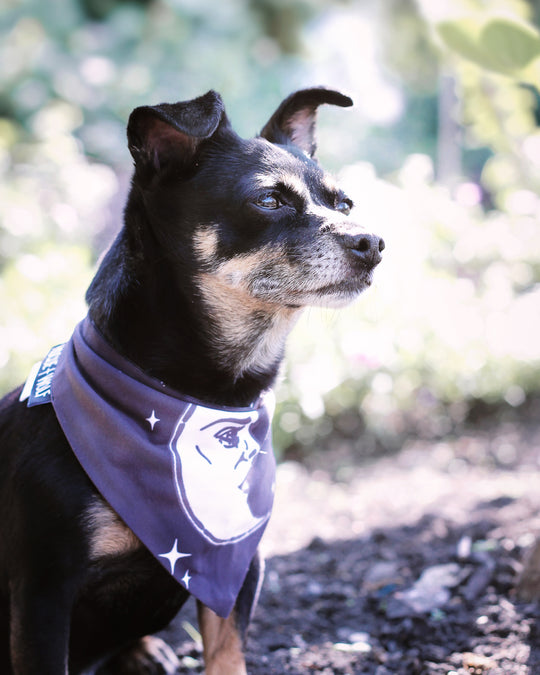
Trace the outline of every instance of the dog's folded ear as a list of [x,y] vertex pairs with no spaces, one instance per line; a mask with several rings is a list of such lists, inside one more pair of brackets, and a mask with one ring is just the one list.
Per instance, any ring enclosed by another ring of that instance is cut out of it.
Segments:
[[182,166],[188,165],[193,159],[198,147],[202,141],[211,137],[216,131],[225,115],[224,105],[219,93],[210,91],[201,97],[188,101],[171,104],[164,103],[159,105],[138,107],[131,113],[127,127],[128,146],[137,166],[141,164],[145,167],[158,171],[173,163]]
[[336,91],[321,87],[297,91],[284,100],[261,131],[260,136],[271,142],[284,145],[293,144],[299,147],[312,158],[316,150],[315,127],[317,108],[322,104],[329,104],[344,107],[349,107],[353,105],[353,101],[347,96]]

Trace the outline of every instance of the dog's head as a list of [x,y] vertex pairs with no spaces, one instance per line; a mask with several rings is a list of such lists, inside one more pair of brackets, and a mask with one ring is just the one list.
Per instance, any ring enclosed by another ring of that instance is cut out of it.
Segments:
[[144,205],[145,219],[161,258],[172,262],[181,283],[193,282],[205,300],[228,300],[233,312],[235,301],[256,310],[302,307],[308,305],[341,306],[371,284],[373,270],[380,261],[385,242],[355,222],[352,202],[315,160],[315,119],[318,106],[325,103],[346,107],[352,105],[351,99],[337,92],[321,88],[298,91],[285,99],[256,138],[244,141],[232,130],[219,95],[212,91],[192,101],[137,108],[131,115],[128,127],[129,147],[135,161],[133,190]]

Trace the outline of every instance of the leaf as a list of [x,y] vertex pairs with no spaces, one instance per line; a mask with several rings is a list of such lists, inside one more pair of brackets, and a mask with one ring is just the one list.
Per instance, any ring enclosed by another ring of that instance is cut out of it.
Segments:
[[481,35],[482,50],[488,53],[494,65],[502,70],[519,70],[525,67],[540,55],[540,37],[537,31],[527,24],[503,18],[490,20],[484,28]]
[[502,16],[492,16],[486,20],[478,16],[469,16],[456,20],[444,21],[437,24],[436,28],[445,45],[463,57],[486,69],[508,75],[517,75],[531,64],[540,54],[540,34],[529,24],[512,17]]
[[478,21],[471,17],[467,17],[462,19],[439,22],[435,27],[441,38],[447,47],[456,52],[461,56],[478,64],[484,67],[489,67],[485,55],[482,51],[480,44],[480,34],[483,27]]

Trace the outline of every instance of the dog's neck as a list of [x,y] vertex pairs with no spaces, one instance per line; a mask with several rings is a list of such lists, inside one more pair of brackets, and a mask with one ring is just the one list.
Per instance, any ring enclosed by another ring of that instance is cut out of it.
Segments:
[[301,312],[300,308],[286,307],[258,300],[249,295],[243,290],[225,282],[211,274],[202,274],[195,280],[202,302],[201,310],[207,316],[208,334],[214,361],[236,380],[248,373],[254,375],[263,374],[275,368],[282,361],[286,338]]
[[[300,309],[251,306],[228,292],[206,285],[206,294],[195,280],[179,291],[172,272],[162,265],[158,275],[147,271],[145,261],[137,261],[132,252],[126,255],[130,237],[123,231],[105,258],[87,295],[90,317],[111,345],[149,374],[182,393],[210,403],[231,406],[249,405],[265,390],[273,386],[282,360],[286,338],[298,316]],[[131,261],[132,269],[126,267],[126,260]]]

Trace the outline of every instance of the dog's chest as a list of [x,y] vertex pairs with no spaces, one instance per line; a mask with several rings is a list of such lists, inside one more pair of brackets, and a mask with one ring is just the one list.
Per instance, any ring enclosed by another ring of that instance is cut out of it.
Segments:
[[85,581],[80,590],[74,609],[72,623],[73,634],[84,640],[90,624],[98,627],[97,632],[109,639],[112,634],[142,635],[155,632],[165,627],[172,619],[189,596],[188,592],[168,573],[100,498],[96,498],[86,519],[92,558]]
[[119,556],[134,552],[143,546],[140,541],[103,499],[96,497],[89,506],[84,517],[89,540],[89,552],[91,561],[96,561],[109,556]]

